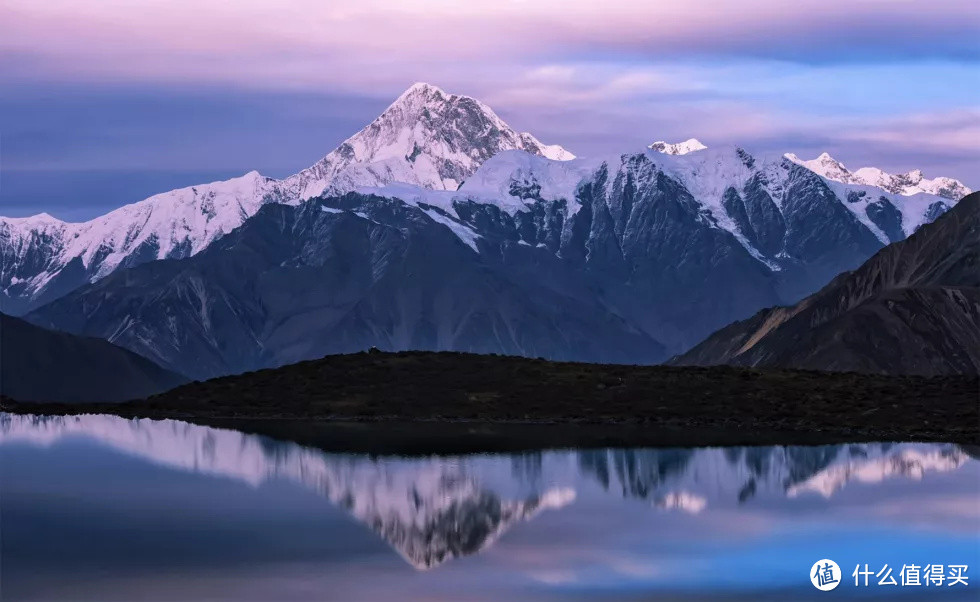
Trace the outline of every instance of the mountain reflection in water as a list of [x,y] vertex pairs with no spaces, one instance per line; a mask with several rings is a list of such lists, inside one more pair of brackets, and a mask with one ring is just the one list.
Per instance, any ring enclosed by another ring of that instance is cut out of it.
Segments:
[[[965,448],[952,444],[897,444],[881,443],[808,447],[758,447],[682,449],[609,449],[548,451],[518,454],[409,457],[381,457],[332,453],[231,430],[209,428],[176,421],[131,420],[108,416],[39,417],[0,414],[0,448],[46,449],[81,441],[172,470],[235,480],[256,489],[275,482],[290,482],[321,496],[378,535],[415,569],[424,570],[442,566],[450,560],[487,551],[501,536],[548,514],[564,512],[574,505],[614,511],[620,503],[643,503],[647,512],[704,521],[714,513],[739,513],[753,506],[764,511],[823,502],[856,485],[881,487],[891,482],[918,480],[970,467],[975,476],[978,463]],[[539,583],[564,584],[561,572],[540,571]],[[966,512],[965,531],[976,533],[976,513]],[[565,541],[560,545],[588,547],[591,541]],[[577,523],[601,517],[576,515]],[[583,491],[591,502],[582,502]],[[658,528],[667,534],[669,525]]]

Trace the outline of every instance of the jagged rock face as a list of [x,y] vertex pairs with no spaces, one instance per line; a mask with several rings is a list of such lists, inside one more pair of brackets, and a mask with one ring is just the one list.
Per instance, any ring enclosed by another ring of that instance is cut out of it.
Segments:
[[902,214],[886,197],[879,197],[879,200],[867,205],[866,212],[869,218],[889,239],[892,242],[902,241],[905,237],[902,227]]
[[751,179],[741,193],[731,187],[726,190],[724,202],[726,209],[735,221],[738,228],[754,246],[767,256],[776,257],[782,249],[786,233],[786,224],[780,211],[765,187],[763,176],[759,174]]
[[706,365],[725,363],[739,365],[926,375],[980,372],[980,351],[976,343],[980,328],[980,195],[974,193],[963,199],[952,210],[903,241],[887,247],[853,273],[843,274],[822,290],[794,306],[764,310],[748,320],[725,327],[677,359],[673,363]]

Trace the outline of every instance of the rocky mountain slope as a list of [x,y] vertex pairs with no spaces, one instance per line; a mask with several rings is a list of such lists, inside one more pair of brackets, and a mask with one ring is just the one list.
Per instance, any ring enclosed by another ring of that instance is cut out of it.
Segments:
[[488,107],[473,98],[447,93],[429,84],[416,84],[405,92],[375,120],[314,165],[280,181],[253,172],[238,178],[170,191],[121,208],[84,223],[67,223],[44,214],[26,218],[0,218],[0,311],[17,316],[114,271],[154,260],[181,258],[194,255],[241,224],[268,203],[294,204],[324,193],[343,193],[361,186],[380,186],[396,181],[428,188],[455,190],[485,160],[503,150],[521,150],[560,161],[575,157],[557,145],[544,145],[528,133],[515,132]]
[[[148,263],[137,268],[118,271],[29,315],[33,321],[107,338],[164,365],[201,379],[367,348],[453,350],[623,362],[653,362],[663,357],[665,349],[654,339],[605,309],[583,283],[571,277],[552,253],[497,236],[492,260],[475,251],[444,225],[463,226],[435,208],[414,207],[398,201],[352,193],[324,204],[318,201],[297,206],[267,205],[245,224],[193,258]],[[504,262],[526,266],[527,275],[509,273]],[[489,243],[479,240],[490,255]]]
[[81,337],[40,328],[20,319],[0,314],[0,394],[24,401],[55,401],[68,402],[121,401],[143,397],[164,391],[187,381],[183,376],[163,369],[143,357],[100,339]]
[[842,274],[823,289],[795,305],[765,310],[749,319],[725,327],[672,362],[679,365],[732,364],[746,366],[785,367],[825,370],[931,375],[980,372],[980,246],[980,194],[974,193],[960,201],[953,209],[933,223],[923,227],[906,240],[887,246],[854,272]]

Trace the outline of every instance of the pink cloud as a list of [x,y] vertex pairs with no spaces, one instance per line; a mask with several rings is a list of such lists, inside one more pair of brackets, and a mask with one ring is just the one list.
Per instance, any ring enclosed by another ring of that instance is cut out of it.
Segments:
[[970,34],[978,19],[974,3],[961,0],[935,0],[925,12],[914,2],[819,0],[743,0],[737,1],[705,0],[682,3],[617,0],[601,3],[579,0],[502,1],[498,0],[376,0],[323,2],[306,0],[216,2],[212,0],[131,1],[7,0],[0,9],[0,52],[31,57],[56,76],[238,83],[242,85],[360,88],[389,82],[409,67],[439,73],[454,65],[477,70],[528,64],[559,53],[594,52],[639,52],[659,55],[681,52],[784,52],[816,40],[809,52],[867,40],[879,46],[902,46],[923,37],[923,48],[946,48],[955,32]]

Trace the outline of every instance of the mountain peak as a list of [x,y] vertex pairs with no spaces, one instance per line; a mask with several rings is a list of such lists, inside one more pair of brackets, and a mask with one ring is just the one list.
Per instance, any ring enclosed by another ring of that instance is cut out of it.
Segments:
[[408,88],[393,102],[391,106],[401,105],[418,101],[422,102],[443,101],[452,96],[440,88],[431,84],[424,82],[417,82]]
[[428,94],[435,94],[446,95],[445,91],[435,85],[420,81],[413,84],[402,93],[403,97],[408,95],[421,93]]
[[909,196],[921,193],[927,193],[956,201],[969,194],[972,190],[953,178],[941,177],[926,179],[921,169],[914,169],[901,174],[891,174],[875,167],[863,167],[852,172],[826,152],[822,152],[816,159],[804,160],[791,153],[787,153],[784,157],[827,179],[847,184],[874,186],[895,194]]
[[3,217],[2,222],[14,225],[29,227],[40,227],[56,225],[60,226],[66,223],[45,212],[30,216],[13,218],[14,217]]
[[913,169],[903,174],[903,177],[908,180],[912,184],[916,184],[920,182],[924,179],[924,175],[921,169]]
[[804,160],[792,153],[788,153],[784,155],[789,160],[827,179],[844,183],[855,183],[852,173],[840,162],[835,159],[826,152],[822,152],[817,158],[810,160]]
[[543,144],[530,134],[515,131],[488,106],[472,97],[448,93],[431,84],[420,82],[410,87],[377,118],[312,167],[290,178],[300,197],[307,198],[326,192],[339,193],[363,187],[377,187],[393,182],[401,182],[438,190],[455,190],[484,162],[501,151],[519,150],[557,160],[568,160],[576,157],[560,146]]
[[678,143],[668,143],[664,141],[657,141],[647,147],[651,149],[665,154],[674,155],[682,155],[709,148],[694,137],[689,139]]

